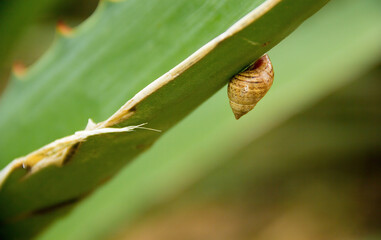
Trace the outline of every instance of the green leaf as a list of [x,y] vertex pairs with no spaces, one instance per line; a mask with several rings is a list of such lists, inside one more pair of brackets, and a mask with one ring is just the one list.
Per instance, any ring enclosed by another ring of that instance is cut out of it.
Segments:
[[[1,162],[3,166],[13,158],[26,153],[58,136],[69,133],[81,125],[85,118],[91,116],[96,119],[110,113],[112,109],[162,72],[196,49],[258,5],[262,1],[248,1],[238,5],[232,1],[205,2],[201,1],[152,2],[149,8],[138,1],[117,2],[103,2],[94,15],[70,35],[59,37],[53,47],[29,72],[23,82],[13,82],[13,86],[6,92],[0,106],[0,128],[3,134],[0,141],[1,153]],[[179,65],[139,93],[107,121],[97,125],[93,129],[115,126],[135,125],[147,122],[149,127],[165,131],[175,124],[224,85],[236,73],[283,39],[305,19],[325,4],[327,0],[315,1],[290,1],[268,1],[244,17],[236,24]],[[1,221],[12,223],[26,219],[47,208],[57,207],[66,202],[72,202],[80,199],[109,178],[125,164],[149,147],[162,134],[148,130],[139,130],[129,133],[111,133],[93,134],[83,139],[67,142],[61,150],[57,148],[35,153],[23,159],[15,160],[2,171],[3,185],[0,193]],[[152,20],[156,15],[151,13],[161,13],[158,19]],[[119,79],[128,79],[128,84]],[[157,35],[151,36],[158,28]]]
[[380,5],[375,1],[358,1],[354,2],[336,1],[305,23],[303,27],[269,53],[273,61],[276,76],[273,88],[252,113],[248,114],[240,121],[235,121],[226,98],[226,89],[222,90],[167,134],[149,151],[133,162],[112,180],[84,201],[66,217],[52,226],[42,235],[40,239],[104,239],[118,229],[132,227],[135,221],[154,206],[175,196],[178,192],[186,190],[188,186],[208,174],[213,169],[227,161],[245,146],[295,114],[306,108],[328,94],[356,79],[379,62],[381,54],[380,44],[381,36],[381,29],[373,23],[380,21]]

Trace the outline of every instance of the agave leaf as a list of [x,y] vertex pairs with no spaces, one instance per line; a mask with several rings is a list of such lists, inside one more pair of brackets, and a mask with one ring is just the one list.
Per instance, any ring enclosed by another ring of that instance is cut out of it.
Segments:
[[[59,36],[51,50],[31,69],[21,83],[14,79],[10,88],[3,96],[0,107],[0,128],[2,135],[0,142],[0,163],[3,167],[0,192],[1,220],[12,224],[43,210],[82,198],[113,175],[124,165],[153,144],[163,134],[145,129],[138,129],[133,132],[125,133],[117,131],[94,134],[90,132],[112,127],[117,128],[148,123],[148,127],[165,132],[226,84],[231,77],[282,40],[307,18],[323,6],[328,0],[293,0],[244,1],[238,5],[233,1],[206,2],[202,1],[168,1],[151,1],[148,7],[139,1],[102,2],[97,11],[89,20],[71,32]],[[143,89],[107,120],[96,125],[88,124],[86,138],[72,142],[62,148],[54,144],[65,142],[66,138],[44,148],[53,151],[38,150],[25,157],[9,163],[11,159],[27,153],[48,142],[77,130],[89,116],[97,120],[112,113],[113,109],[157,76],[225,29],[226,31],[205,45],[170,71]],[[159,17],[151,13],[162,13]],[[187,26],[194,30],[190,32]]]
[[[151,150],[142,155],[108,183],[86,199],[66,217],[53,225],[42,235],[40,239],[104,239],[118,229],[133,228],[136,221],[153,207],[172,198],[195,182],[206,176],[214,169],[229,160],[234,165],[234,155],[253,141],[297,113],[307,108],[329,94],[360,77],[380,61],[381,53],[381,29],[373,23],[381,21],[379,1],[360,1],[359,2],[337,1],[331,3],[315,16],[311,18],[291,36],[269,52],[275,71],[274,86],[253,112],[248,114],[239,121],[235,120],[229,107],[225,89],[223,89],[173,129],[154,145]],[[278,146],[274,145],[269,151],[277,151]],[[253,156],[250,161],[259,161]],[[289,141],[286,137],[282,141]]]
[[[266,1],[222,34],[210,42],[169,72],[158,79],[140,92],[108,120],[91,128],[98,129],[106,127],[132,125],[139,123],[148,122],[151,127],[165,131],[181,119],[225,84],[229,78],[280,41],[299,25],[302,21],[324,5],[326,1]],[[70,163],[64,167],[55,166],[58,161],[53,161],[37,171],[32,168],[42,161],[26,164],[32,173],[20,168],[21,164],[15,164],[9,171],[12,175],[5,174],[1,194],[2,206],[8,206],[2,213],[3,218],[48,206],[76,197],[91,190],[107,176],[119,169],[121,165],[114,162],[125,163],[149,146],[158,138],[159,134],[145,130],[129,134],[101,134],[88,137],[74,153],[56,158],[62,163],[70,156]],[[20,92],[14,91],[17,86],[9,90],[2,101],[2,112],[4,116],[0,125],[4,131],[1,143],[11,147],[2,152],[2,160],[15,154],[14,149],[27,148],[25,144],[15,143],[16,131],[21,131],[13,126],[9,131],[5,129],[20,110],[29,106],[36,98],[45,88],[53,85],[51,75],[56,72],[68,72],[66,61],[71,60],[75,62],[72,55],[80,54],[85,57],[84,51],[89,50],[77,42],[100,41],[94,37],[86,35],[90,24],[98,24],[96,28],[101,28],[100,24],[113,24],[117,17],[129,15],[120,13],[123,9],[136,12],[140,4],[132,5],[131,1],[117,3],[105,2],[97,13],[75,32],[67,38],[60,38],[54,47],[30,72],[27,78],[37,78],[48,65],[54,64],[58,66],[47,70],[45,75],[40,76],[49,83],[34,79],[24,79],[33,86],[21,86]],[[53,103],[54,108],[64,111],[64,106],[56,106],[60,101],[51,101],[54,92],[61,89],[59,85],[53,90],[48,89],[49,97],[43,98],[40,111],[34,111],[31,115],[47,115],[40,120],[52,122],[56,126],[61,123],[52,121],[48,106],[44,108],[48,100]],[[47,127],[25,131],[22,139],[27,139],[31,132],[38,131],[39,138],[50,131],[41,131]],[[163,7],[161,2],[153,5],[151,11],[156,12]],[[71,52],[65,54],[66,47],[70,44],[74,48]],[[20,195],[29,195],[27,205]],[[119,152],[117,144],[128,147]],[[31,195],[39,196],[37,201],[30,200]],[[125,138],[133,139],[134,144],[128,144]],[[95,158],[104,163],[102,167],[96,163]],[[17,118],[20,122],[13,122],[14,126],[26,119]],[[290,7],[294,7],[294,12],[284,11]],[[80,162],[88,162],[81,167],[76,166]],[[74,84],[71,78],[63,83]],[[18,101],[9,104],[18,94]],[[88,64],[84,67],[91,68],[95,66]],[[91,165],[98,171],[91,171]],[[181,3],[175,7],[184,7]],[[32,116],[31,122],[37,117]],[[141,24],[148,23],[146,19]],[[111,165],[109,170],[105,165]],[[20,173],[27,174],[25,178]],[[241,9],[241,13],[247,9]],[[181,21],[175,22],[181,25]],[[67,76],[71,76],[75,70]],[[75,178],[75,172],[79,173]],[[41,191],[41,195],[35,191]],[[107,16],[113,14],[112,18]]]

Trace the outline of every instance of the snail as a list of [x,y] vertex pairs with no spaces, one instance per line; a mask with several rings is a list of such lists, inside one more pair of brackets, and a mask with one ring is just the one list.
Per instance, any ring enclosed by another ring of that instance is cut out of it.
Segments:
[[244,115],[254,108],[259,101],[263,98],[268,91],[272,85],[274,77],[273,67],[267,53],[260,58],[243,71],[234,76],[230,81],[228,85],[228,96],[231,108],[237,120]]

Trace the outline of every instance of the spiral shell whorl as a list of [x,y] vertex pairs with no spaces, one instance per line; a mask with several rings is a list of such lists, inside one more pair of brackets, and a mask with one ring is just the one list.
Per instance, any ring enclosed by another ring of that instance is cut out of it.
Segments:
[[238,119],[247,113],[254,108],[259,101],[263,98],[272,85],[274,77],[273,68],[270,60],[267,54],[265,54],[255,62],[251,65],[244,71],[234,76],[231,80],[228,85],[228,96],[230,104],[236,119]]

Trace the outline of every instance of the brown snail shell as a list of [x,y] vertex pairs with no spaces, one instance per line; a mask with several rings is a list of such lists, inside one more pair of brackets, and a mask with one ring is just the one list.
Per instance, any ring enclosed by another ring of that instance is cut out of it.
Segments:
[[273,67],[271,62],[267,54],[265,54],[255,62],[251,65],[244,71],[234,76],[230,81],[228,85],[228,96],[230,105],[237,120],[244,115],[254,108],[259,101],[263,98],[268,91],[272,85],[274,77]]

